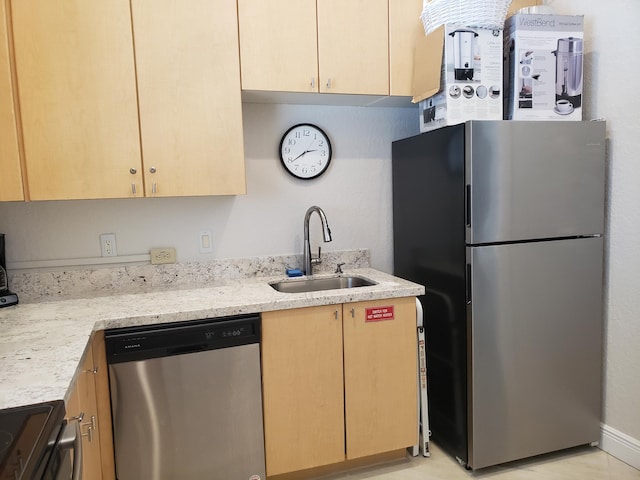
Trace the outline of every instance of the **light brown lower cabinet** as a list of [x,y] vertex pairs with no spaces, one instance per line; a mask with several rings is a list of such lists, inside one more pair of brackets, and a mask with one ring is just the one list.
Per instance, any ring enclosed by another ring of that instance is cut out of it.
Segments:
[[415,297],[400,298],[268,312],[262,313],[262,346],[263,394],[267,477],[329,465],[409,447],[417,443],[416,324]]
[[71,395],[66,404],[67,420],[71,422],[80,422],[80,430],[82,435],[83,479],[92,480],[115,480],[115,475],[109,393],[103,332],[96,332],[89,343],[78,371]]

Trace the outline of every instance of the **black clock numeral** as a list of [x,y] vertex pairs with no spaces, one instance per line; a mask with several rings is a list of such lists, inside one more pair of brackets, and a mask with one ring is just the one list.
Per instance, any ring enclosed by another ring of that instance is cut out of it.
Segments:
[[294,145],[296,144],[296,140],[292,138],[289,138],[288,141],[288,145]]
[[284,151],[285,154],[287,154],[291,152],[290,148],[288,147],[284,147],[283,151]]
[[310,136],[310,130],[306,129],[304,129],[303,132],[303,134],[305,137]]

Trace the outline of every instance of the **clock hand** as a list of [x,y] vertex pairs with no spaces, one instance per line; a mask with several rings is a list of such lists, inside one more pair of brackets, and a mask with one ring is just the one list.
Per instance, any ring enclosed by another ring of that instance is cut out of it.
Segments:
[[292,161],[294,161],[301,157],[307,153],[307,151],[303,151],[303,152],[293,159]]
[[304,151],[292,160],[293,161],[294,161],[301,157],[307,153],[309,153],[317,151],[318,150],[306,150]]

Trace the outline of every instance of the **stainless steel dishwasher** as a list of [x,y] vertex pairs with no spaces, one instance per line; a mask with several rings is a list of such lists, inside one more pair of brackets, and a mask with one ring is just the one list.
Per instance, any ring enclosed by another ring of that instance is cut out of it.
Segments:
[[260,359],[260,316],[250,315],[108,330],[105,334],[110,382],[114,437],[116,476],[118,480],[265,480],[264,441],[262,411]]

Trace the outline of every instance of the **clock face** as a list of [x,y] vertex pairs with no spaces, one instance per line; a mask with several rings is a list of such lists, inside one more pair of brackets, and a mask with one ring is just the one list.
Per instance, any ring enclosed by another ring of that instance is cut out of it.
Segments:
[[315,178],[324,173],[330,164],[332,152],[329,139],[323,130],[316,126],[311,124],[299,124],[290,128],[283,136],[280,145],[280,159],[287,172],[297,178],[306,179],[310,179]]

